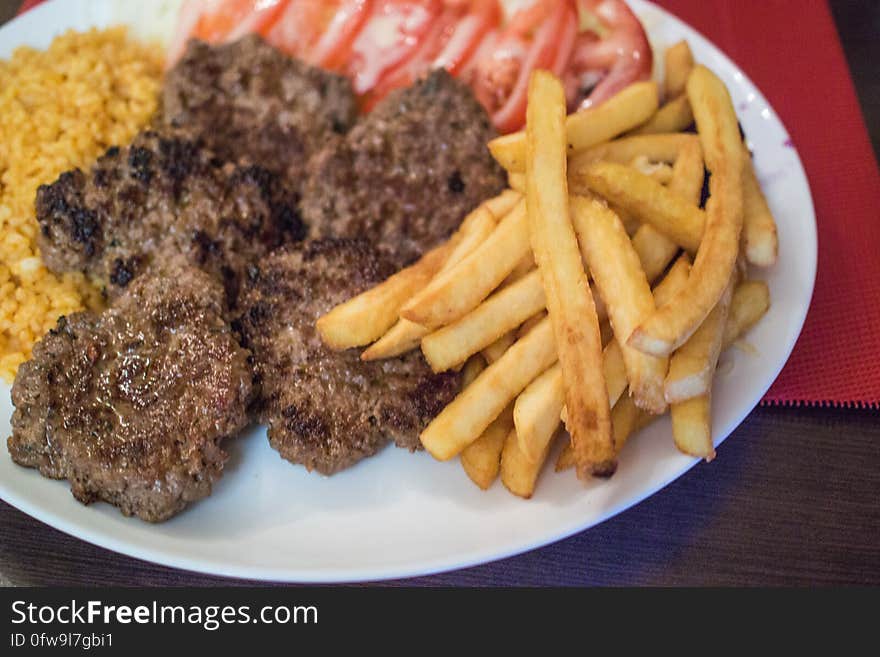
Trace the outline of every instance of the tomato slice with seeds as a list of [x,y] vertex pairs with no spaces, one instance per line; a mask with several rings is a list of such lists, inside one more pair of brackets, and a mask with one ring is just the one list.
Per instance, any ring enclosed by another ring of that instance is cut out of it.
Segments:
[[569,61],[578,31],[577,10],[573,0],[539,0],[515,13],[491,50],[476,62],[469,81],[477,97],[488,110],[497,129],[503,133],[515,131],[525,123],[528,81],[531,72],[536,69],[547,69],[561,76]]
[[249,33],[265,31],[272,24],[287,3],[281,0],[208,0],[203,3],[202,11],[193,31],[193,36],[212,43],[216,42],[233,41]]
[[352,44],[363,27],[375,4],[373,0],[289,0],[284,10],[265,35],[271,44],[293,56],[298,57],[314,65],[333,70],[339,70],[344,66],[351,52]]
[[352,44],[351,56],[345,69],[351,79],[356,93],[362,95],[372,90],[379,83],[383,76],[409,60],[418,50],[442,10],[442,0],[379,0],[375,4],[364,25]]
[[446,0],[442,12],[416,52],[404,63],[383,76],[364,101],[362,106],[368,111],[392,90],[411,85],[422,73],[435,68],[444,68],[453,75],[459,75],[471,61],[488,35],[497,29],[502,16],[501,5],[495,0]]

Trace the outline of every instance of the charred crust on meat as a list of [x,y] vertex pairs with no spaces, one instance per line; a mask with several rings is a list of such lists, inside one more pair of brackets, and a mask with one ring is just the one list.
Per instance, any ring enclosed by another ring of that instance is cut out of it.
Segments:
[[132,146],[129,152],[128,163],[131,170],[131,177],[145,185],[149,185],[153,176],[151,166],[153,159],[153,153],[146,148],[138,146]]
[[113,261],[109,279],[112,284],[122,288],[126,287],[131,281],[135,277],[135,273],[137,268],[137,258],[131,258],[127,259],[117,258]]
[[448,179],[447,184],[450,192],[457,194],[463,193],[465,190],[465,183],[462,178],[460,172],[457,170],[452,173]]

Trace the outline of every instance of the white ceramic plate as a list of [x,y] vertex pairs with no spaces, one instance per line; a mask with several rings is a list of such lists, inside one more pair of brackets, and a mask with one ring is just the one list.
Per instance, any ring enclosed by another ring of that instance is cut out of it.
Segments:
[[[487,562],[551,543],[601,522],[644,499],[686,472],[696,461],[674,450],[667,418],[644,431],[624,448],[616,476],[584,485],[569,472],[559,476],[546,468],[532,501],[514,498],[498,482],[486,493],[471,484],[457,461],[440,464],[424,453],[415,455],[393,448],[329,479],[283,461],[269,446],[262,427],[226,444],[232,456],[213,495],[165,524],[153,525],[122,516],[114,507],[101,503],[86,507],[73,500],[66,482],[46,480],[35,471],[15,466],[4,449],[0,455],[0,497],[43,522],[89,542],[136,557],[176,567],[215,574],[259,579],[316,582],[383,579],[431,573]],[[817,262],[815,217],[809,188],[800,160],[774,110],[739,68],[697,32],[651,3],[635,0],[631,3],[645,23],[656,51],[684,37],[689,41],[697,59],[713,69],[727,82],[755,155],[755,164],[779,226],[781,264],[765,273],[772,295],[772,309],[748,337],[758,355],[732,351],[724,357],[714,397],[714,433],[719,443],[751,412],[781,370],[800,332],[811,299]],[[105,0],[55,0],[0,28],[0,57],[8,57],[15,46],[28,44],[45,48],[61,30],[126,22],[144,35],[168,34],[177,2],[136,3]],[[0,388],[0,436],[8,436],[11,405],[8,386]]]

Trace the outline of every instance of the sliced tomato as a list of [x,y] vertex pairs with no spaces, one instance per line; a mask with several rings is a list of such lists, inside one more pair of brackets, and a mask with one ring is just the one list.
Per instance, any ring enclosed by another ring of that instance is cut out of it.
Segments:
[[352,80],[355,91],[361,95],[370,91],[377,85],[384,75],[407,62],[418,50],[431,30],[433,22],[439,17],[443,4],[440,0],[377,0],[364,25],[352,43],[351,56],[346,67],[346,72]]
[[431,29],[416,52],[404,63],[385,74],[363,102],[364,109],[368,111],[392,90],[411,85],[422,73],[435,68],[445,68],[453,75],[458,75],[470,62],[487,36],[498,28],[502,15],[501,7],[496,0],[478,0],[472,1],[446,0],[441,15],[435,20]]
[[520,129],[525,121],[528,81],[531,72],[536,69],[547,69],[561,76],[567,65],[578,33],[577,10],[573,0],[537,0],[514,15],[489,52],[481,56],[474,66],[470,82],[477,97],[488,110],[497,129],[503,133]]
[[653,55],[644,27],[624,1],[620,0],[577,0],[580,16],[580,29],[564,80],[570,110],[587,108],[603,102],[633,82],[651,78],[653,64]]
[[233,41],[247,34],[266,31],[277,18],[286,4],[286,0],[205,0],[202,4],[202,10],[192,35],[208,42],[220,42]]
[[286,7],[266,34],[267,41],[291,55],[298,57],[315,65],[334,70],[342,68],[350,55],[353,42],[363,27],[375,4],[374,0],[288,0]]

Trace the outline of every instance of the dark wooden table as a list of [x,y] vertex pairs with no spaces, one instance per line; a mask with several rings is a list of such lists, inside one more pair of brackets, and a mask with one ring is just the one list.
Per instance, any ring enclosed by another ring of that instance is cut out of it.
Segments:
[[[391,584],[440,585],[489,585],[514,582],[524,585],[785,585],[880,584],[880,411],[760,407],[724,442],[714,463],[700,465],[668,487],[637,506],[591,530],[542,549],[484,566]],[[57,532],[0,501],[0,585],[234,585],[242,582],[178,571],[118,555]],[[880,145],[880,79],[876,74],[876,62],[880,60],[880,4],[874,0],[840,0],[831,2],[875,146]],[[13,14],[18,0],[0,0],[0,23]]]

